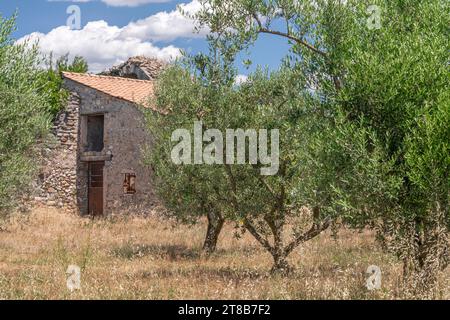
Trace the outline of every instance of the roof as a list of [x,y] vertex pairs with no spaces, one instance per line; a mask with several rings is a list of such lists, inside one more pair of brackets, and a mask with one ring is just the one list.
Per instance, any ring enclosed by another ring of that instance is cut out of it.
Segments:
[[141,104],[146,107],[150,108],[149,99],[154,94],[154,81],[140,80],[125,78],[108,76],[104,76],[80,73],[67,72],[63,72],[63,78],[65,78],[112,96],[121,99],[137,104]]

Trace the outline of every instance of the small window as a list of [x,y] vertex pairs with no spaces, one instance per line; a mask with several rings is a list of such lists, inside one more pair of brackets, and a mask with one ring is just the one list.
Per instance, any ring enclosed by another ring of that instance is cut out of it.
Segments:
[[135,194],[136,192],[136,185],[135,183],[136,179],[136,175],[133,173],[125,173],[125,177],[123,185],[124,193],[125,194]]

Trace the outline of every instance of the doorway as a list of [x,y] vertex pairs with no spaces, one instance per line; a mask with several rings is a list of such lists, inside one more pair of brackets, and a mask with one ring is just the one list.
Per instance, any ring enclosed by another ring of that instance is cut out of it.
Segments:
[[103,173],[104,169],[104,162],[89,162],[88,165],[88,214],[95,216],[103,216],[103,193],[104,177]]

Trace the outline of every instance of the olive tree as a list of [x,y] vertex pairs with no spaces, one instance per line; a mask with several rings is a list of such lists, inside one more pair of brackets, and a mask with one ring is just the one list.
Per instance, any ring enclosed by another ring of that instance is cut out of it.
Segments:
[[[190,224],[196,223],[201,217],[206,217],[208,221],[207,232],[203,246],[203,250],[206,255],[212,254],[216,249],[219,236],[224,224],[227,214],[224,209],[219,206],[215,193],[210,191],[221,187],[221,181],[216,173],[216,168],[209,166],[194,166],[190,165],[182,166],[174,162],[171,157],[173,148],[172,135],[176,130],[183,128],[192,129],[193,121],[203,119],[207,108],[216,108],[217,104],[221,101],[220,97],[231,87],[232,82],[216,74],[211,70],[203,70],[203,80],[200,76],[193,78],[190,72],[194,72],[192,63],[187,59],[167,69],[159,78],[155,92],[156,98],[152,102],[157,106],[158,112],[149,111],[147,115],[147,123],[154,140],[152,148],[148,150],[146,158],[147,162],[153,168],[157,194],[171,216],[176,218],[180,222]],[[198,56],[195,61],[201,65],[206,56]],[[215,79],[218,83],[214,86],[211,79]]]
[[[441,13],[449,9],[449,4],[445,1],[422,2],[418,4],[410,1],[378,1],[383,20],[380,29],[372,29],[356,18],[364,13],[365,8],[357,5],[347,15],[353,18],[345,31],[347,42],[336,46],[337,56],[336,60],[341,69],[342,88],[336,95],[337,104],[344,114],[346,124],[357,123],[360,128],[372,132],[374,139],[367,140],[367,153],[375,145],[381,149],[382,155],[374,169],[389,163],[379,183],[375,185],[381,192],[378,197],[364,199],[359,191],[349,183],[340,190],[342,202],[347,204],[351,215],[363,221],[373,222],[384,245],[398,255],[404,263],[405,284],[416,294],[431,292],[436,284],[438,272],[448,266],[448,233],[450,226],[449,202],[450,182],[449,178],[450,160],[450,119],[448,57],[449,42],[448,35],[449,16],[444,17]],[[372,181],[373,170],[358,168],[357,172],[367,181]]]
[[27,44],[17,45],[10,36],[15,26],[15,16],[8,19],[0,16],[0,211],[4,211],[11,206],[27,185],[31,178],[35,162],[34,156],[35,152],[34,147],[39,139],[43,137],[49,126],[49,106],[47,102],[48,95],[45,89],[45,80],[42,71],[38,68],[40,61],[36,47],[29,48]]
[[265,1],[261,0],[201,0],[203,9],[195,15],[199,28],[204,27],[234,43],[234,50],[249,49],[261,33],[285,38],[292,46],[284,62],[305,76],[310,87],[320,99],[320,107],[326,120],[331,116],[334,120],[326,143],[327,153],[333,161],[322,160],[334,178],[331,210],[337,210],[351,225],[375,227],[384,246],[403,259],[406,284],[418,293],[430,291],[435,285],[437,273],[448,265],[449,197],[449,141],[448,58],[449,41],[448,32],[449,16],[441,13],[449,11],[449,1],[376,0],[364,1],[317,0],[312,1],[278,0]]
[[[199,55],[187,59],[188,63],[168,69],[159,80],[154,103],[161,113],[151,112],[148,117],[150,129],[156,141],[149,154],[151,163],[155,171],[157,193],[171,213],[183,220],[189,220],[213,213],[221,219],[235,222],[237,236],[248,231],[274,259],[273,272],[287,272],[291,269],[287,258],[297,246],[317,236],[329,226],[333,212],[328,211],[331,191],[327,179],[331,178],[327,173],[323,174],[317,161],[326,151],[319,141],[326,137],[328,122],[316,120],[320,113],[314,106],[316,98],[305,88],[305,81],[299,81],[299,75],[294,71],[284,68],[277,72],[270,73],[261,69],[251,75],[246,83],[239,85],[233,84],[236,72],[232,66],[234,59],[233,50],[223,41],[210,41],[213,49],[211,55]],[[194,121],[201,122],[201,137],[202,153],[198,159],[189,152],[195,148],[195,130]],[[178,149],[179,140],[172,141],[173,134],[176,129],[187,129],[193,138],[183,138],[189,147]],[[233,148],[240,139],[234,136],[228,138],[229,129],[235,133],[239,128],[244,135],[246,150],[243,154]],[[172,158],[174,150],[187,156],[184,163],[174,162]],[[231,155],[234,161],[228,161],[230,141],[233,145]],[[261,135],[269,139],[262,144]],[[239,157],[244,160],[239,164],[235,163]],[[268,167],[275,169],[267,174]]]

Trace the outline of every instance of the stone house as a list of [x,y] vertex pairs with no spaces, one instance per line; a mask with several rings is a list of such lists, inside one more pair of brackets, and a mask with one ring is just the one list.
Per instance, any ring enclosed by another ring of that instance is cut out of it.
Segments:
[[138,80],[140,74],[124,77],[71,73],[63,72],[64,86],[70,93],[67,107],[59,113],[54,124],[54,141],[44,157],[46,162],[39,176],[40,194],[35,200],[39,202],[69,209],[83,215],[107,215],[117,212],[145,212],[154,205],[156,201],[152,186],[152,170],[143,164],[143,149],[151,146],[152,140],[145,128],[145,120],[143,108],[149,108],[149,98],[153,92],[154,82],[150,80]]

